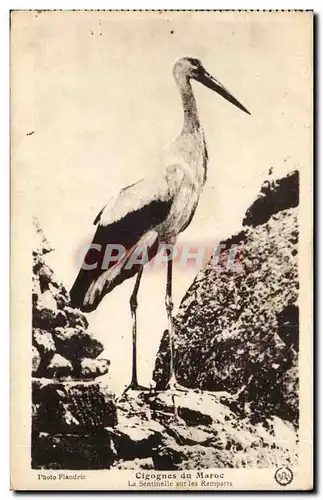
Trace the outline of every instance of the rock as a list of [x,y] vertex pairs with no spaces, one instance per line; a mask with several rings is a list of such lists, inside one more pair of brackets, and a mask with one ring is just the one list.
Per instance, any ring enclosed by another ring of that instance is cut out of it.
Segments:
[[72,375],[73,373],[73,367],[71,362],[63,357],[59,354],[55,353],[51,360],[51,361],[47,367],[46,372],[46,377],[61,378],[68,377]]
[[66,358],[72,360],[79,360],[82,358],[96,358],[104,349],[103,345],[95,339],[87,332],[80,328],[56,328],[53,336],[58,351]]
[[212,420],[208,415],[204,415],[198,411],[189,408],[183,407],[185,408],[179,407],[178,409],[178,413],[181,418],[187,423],[194,426],[201,425],[209,425],[212,421]]
[[119,470],[150,470],[154,469],[154,464],[152,458],[140,458],[142,459],[135,458],[137,459],[127,461],[121,460],[115,464],[113,464],[113,468],[115,468]]
[[[227,398],[228,405],[237,413],[251,410],[255,422],[272,415],[287,418],[296,425],[298,420],[298,379],[288,382],[286,378],[292,367],[298,365],[298,310],[297,306],[299,282],[298,277],[298,208],[298,173],[294,173],[285,180],[273,182],[259,200],[247,213],[244,230],[224,242],[226,252],[233,243],[238,245],[239,267],[229,266],[210,261],[198,275],[183,299],[174,322],[175,367],[178,381],[186,387],[214,391],[226,391],[230,394],[240,393],[236,399]],[[165,389],[169,376],[169,356],[168,331],[163,335],[156,361],[154,374],[157,390]],[[260,221],[256,214],[260,211],[263,217]]]
[[58,310],[59,309],[64,309],[67,303],[67,299],[62,294],[58,293],[55,297],[56,302]]
[[34,275],[33,274],[32,287],[32,302],[33,308],[37,307],[38,300],[41,294],[41,291],[38,277]]
[[58,312],[56,302],[53,296],[53,295],[49,289],[48,289],[43,292],[39,298],[38,304],[40,307],[52,310],[56,312]]
[[181,469],[181,464],[183,463],[185,455],[185,447],[178,445],[173,439],[168,439],[163,445],[156,449],[153,453],[153,457],[154,469],[159,470],[176,470]]
[[38,412],[39,404],[33,404],[32,402],[32,413],[31,413],[33,421],[37,416]]
[[285,307],[277,317],[278,327],[277,331],[278,335],[285,344],[289,349],[293,349],[298,353],[299,341],[299,311],[297,305],[289,305]]
[[177,391],[174,393],[167,391],[160,393],[151,401],[150,405],[154,415],[163,410],[174,415],[174,400],[176,406],[178,415],[185,423],[191,427],[202,426],[209,426],[213,422],[217,423],[222,423],[236,419],[236,415],[220,402],[220,398],[216,393],[198,392],[188,390],[187,392]]
[[299,415],[299,403],[298,399],[299,389],[299,373],[298,358],[295,352],[293,359],[292,365],[286,371],[282,373],[278,382],[281,389],[283,400],[285,403],[285,407],[283,411],[285,418],[290,421],[298,421]]
[[[276,467],[280,464],[279,460],[274,459],[275,454],[261,451],[259,447],[255,453],[252,449],[250,453],[243,450],[238,452],[234,449],[225,450],[202,446],[197,444],[193,446],[182,446],[173,441],[169,440],[165,445],[155,451],[153,458],[156,470],[203,470],[212,469],[254,467],[262,468],[267,467]],[[294,466],[297,461],[293,461]]]
[[87,433],[83,434],[50,434],[42,432],[38,434],[33,434],[32,439],[32,469],[55,469],[75,470],[79,471],[84,470],[109,469],[116,457],[111,447],[110,442],[106,440],[106,435],[99,432],[92,434]]
[[[204,446],[216,445],[216,440],[212,431],[210,433],[210,429],[205,427],[201,428],[195,427],[190,427],[187,425],[182,426],[178,425],[176,428],[176,432],[173,435],[178,444],[192,445],[196,444],[200,444]],[[172,434],[169,432],[170,436]]]
[[124,418],[139,417],[144,421],[152,419],[150,405],[151,395],[145,392],[129,391],[121,397],[118,401],[118,412],[120,416],[126,416]]
[[[198,470],[219,468],[230,467],[230,463],[232,459],[232,453],[225,452],[199,445],[189,446],[178,445],[175,441],[168,439],[165,444],[155,451],[153,457],[154,465],[157,470]],[[225,460],[225,455],[229,456],[227,460]]]
[[68,306],[69,300],[69,295],[65,287],[60,283],[56,282],[55,285],[52,282],[49,286],[49,288],[56,302],[57,308],[60,309],[65,309],[66,306]]
[[[278,467],[282,462],[294,466],[297,462],[297,435],[293,426],[277,417],[266,418],[262,423],[253,424],[249,418],[240,418],[219,402],[220,397],[206,393],[198,394],[191,392],[187,394],[177,392],[175,396],[175,402],[177,409],[188,408],[196,414],[208,415],[212,420],[207,425],[189,426],[180,416],[169,419],[161,438],[161,442],[151,450],[155,468],[159,470],[175,470],[238,467]],[[167,410],[172,395],[168,391],[158,395],[160,409],[163,401]]]
[[242,224],[254,227],[258,225],[268,222],[271,216],[286,209],[298,206],[299,202],[299,171],[294,171],[284,178],[264,182],[259,195],[255,201],[247,211]]
[[120,457],[124,460],[132,460],[136,458],[143,458],[150,457],[153,449],[161,443],[161,436],[164,429],[159,423],[154,421],[143,420],[139,417],[123,418],[119,416],[118,421],[118,425],[112,429],[106,429],[109,433],[118,457]]
[[102,429],[107,426],[114,427],[117,423],[117,416],[114,396],[103,383],[93,382],[67,381],[54,381],[50,379],[38,379],[34,378],[32,384],[33,393],[32,398],[33,403],[38,406],[37,414],[33,422],[33,426],[34,432],[68,433],[88,433]]
[[36,374],[39,368],[41,361],[40,355],[37,349],[33,346],[32,347],[32,373],[35,374]]
[[59,311],[57,310],[44,307],[38,302],[37,306],[33,308],[33,327],[49,331],[53,331],[55,328],[62,327],[66,326],[66,317],[63,311]]
[[105,359],[93,359],[85,358],[81,360],[80,367],[80,378],[94,378],[105,374],[109,372],[110,361]]
[[68,303],[70,299],[69,294],[67,290],[63,285],[62,283],[58,283],[57,285],[58,293],[62,295],[65,299]]
[[38,350],[41,354],[43,356],[54,354],[56,350],[55,344],[52,336],[51,333],[45,330],[34,328],[32,333],[33,339],[33,343]]
[[40,286],[42,292],[49,291],[49,286],[51,283],[53,279],[53,272],[49,267],[48,265],[41,261],[37,261],[39,262],[34,266],[34,273],[38,275]]
[[72,308],[68,306],[64,307],[64,311],[67,317],[68,321],[70,327],[79,327],[85,330],[87,329],[89,325],[87,320],[84,315],[75,309]]
[[113,468],[132,470],[150,468],[157,470],[180,470],[253,467],[266,468],[277,468],[283,463],[294,468],[298,462],[298,449],[297,432],[292,424],[277,417],[264,418],[262,422],[254,423],[251,417],[240,417],[221,403],[221,398],[231,396],[224,392],[214,393],[189,391],[185,393],[181,391],[156,393],[130,392],[117,401],[118,423],[112,427],[106,425],[104,431],[100,430],[102,443],[108,443],[114,455]]

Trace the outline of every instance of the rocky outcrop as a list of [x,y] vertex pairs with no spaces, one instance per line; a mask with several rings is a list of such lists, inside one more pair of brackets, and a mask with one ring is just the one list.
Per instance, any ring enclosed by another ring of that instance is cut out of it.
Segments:
[[[106,359],[97,358],[105,348],[88,330],[88,322],[85,316],[69,306],[69,296],[64,286],[58,282],[53,271],[45,262],[45,255],[52,250],[36,221],[37,240],[33,254],[32,333],[32,399],[33,407],[32,430],[32,468],[66,468],[70,469],[87,468],[109,468],[114,459],[109,440],[102,443],[100,435],[106,426],[113,427],[118,423],[114,395],[98,377],[108,373],[110,362]],[[99,450],[94,446],[95,442],[100,445]]]
[[243,225],[255,227],[268,222],[271,217],[277,213],[292,208],[297,207],[299,203],[299,175],[298,171],[294,171],[294,172],[281,179],[269,180],[264,182],[257,198],[247,211],[243,221]]
[[111,467],[121,469],[130,469],[179,470],[192,469],[256,467],[255,468],[277,467],[283,464],[293,466],[297,463],[297,437],[293,425],[275,416],[269,417],[256,424],[252,420],[251,415],[240,417],[220,401],[224,395],[213,393],[189,390],[187,392],[177,391],[173,393],[166,391],[158,393],[128,393],[118,403],[119,424],[111,430],[108,426],[105,430],[116,452],[115,461]]
[[[298,172],[294,172],[283,179],[265,183],[259,196],[246,213],[243,231],[223,242],[224,252],[228,252],[234,243],[238,247],[237,258],[233,265],[227,265],[229,259],[218,262],[210,261],[198,275],[184,297],[175,321],[175,362],[177,377],[180,383],[187,387],[213,391],[223,391],[239,395],[233,399],[228,398],[225,404],[242,417],[249,415],[253,422],[262,422],[267,418],[278,417],[297,425],[298,419],[298,246]],[[169,376],[169,361],[168,332],[165,331],[155,365],[154,378],[159,389],[164,389]]]

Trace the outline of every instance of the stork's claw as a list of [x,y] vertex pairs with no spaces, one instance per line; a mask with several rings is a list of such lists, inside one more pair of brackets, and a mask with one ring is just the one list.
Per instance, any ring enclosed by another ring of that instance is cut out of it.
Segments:
[[189,390],[190,389],[186,388],[177,382],[176,378],[175,376],[171,376],[171,377],[167,384],[166,389],[171,391],[174,392],[178,391],[187,393]]

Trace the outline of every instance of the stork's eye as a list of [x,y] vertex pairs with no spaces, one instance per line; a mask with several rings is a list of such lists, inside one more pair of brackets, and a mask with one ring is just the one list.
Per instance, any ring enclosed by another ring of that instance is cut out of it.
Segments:
[[190,63],[194,66],[199,67],[200,65],[200,64],[199,60],[193,58],[189,58]]

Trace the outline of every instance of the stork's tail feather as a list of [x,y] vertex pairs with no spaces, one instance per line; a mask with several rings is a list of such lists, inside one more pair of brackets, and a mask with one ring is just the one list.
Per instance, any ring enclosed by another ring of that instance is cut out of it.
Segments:
[[70,292],[71,304],[72,307],[77,308],[84,312],[90,312],[96,309],[101,301],[104,295],[115,286],[111,286],[114,277],[120,272],[114,268],[112,268],[95,278],[93,278],[93,272],[81,269]]
[[90,312],[96,309],[105,295],[113,290],[113,289],[124,281],[136,275],[141,265],[133,262],[130,266],[127,265],[131,256],[135,250],[148,248],[148,260],[152,259],[156,254],[158,249],[158,234],[154,231],[149,231],[139,240],[137,244],[127,249],[125,253],[119,261],[112,261],[111,266],[107,269],[98,268],[93,270],[82,267],[70,291],[71,306],[79,309],[84,312]]
[[83,269],[81,269],[70,291],[70,301],[71,307],[76,308],[83,310],[86,293],[88,289],[92,282],[91,278],[90,273]]
[[125,280],[135,275],[138,271],[138,266],[135,265],[130,268],[125,270],[124,267],[127,261],[124,261],[122,264],[118,264],[111,267],[98,276],[93,277],[93,273],[84,269],[81,269],[70,292],[71,306],[79,309],[84,312],[90,312],[96,309],[105,295],[113,290],[114,288]]

